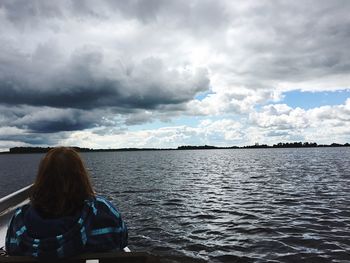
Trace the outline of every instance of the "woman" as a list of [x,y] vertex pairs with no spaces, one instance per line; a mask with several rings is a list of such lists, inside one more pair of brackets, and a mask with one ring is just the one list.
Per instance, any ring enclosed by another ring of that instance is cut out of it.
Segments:
[[121,250],[127,246],[127,228],[116,208],[104,198],[96,196],[92,188],[87,172],[81,159],[76,151],[70,148],[60,147],[49,151],[41,161],[30,199],[30,204],[25,205],[18,209],[12,218],[6,235],[6,249],[9,255],[30,255],[40,259],[45,258],[50,259],[67,257],[87,252],[100,252],[114,250]]

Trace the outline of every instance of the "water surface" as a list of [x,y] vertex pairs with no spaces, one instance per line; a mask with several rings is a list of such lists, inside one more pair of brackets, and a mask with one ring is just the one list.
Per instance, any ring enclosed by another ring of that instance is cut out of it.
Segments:
[[[84,158],[97,192],[112,200],[122,213],[129,228],[129,247],[135,251],[148,251],[163,255],[168,262],[204,261],[219,262],[296,262],[300,261],[319,262],[350,262],[350,160],[350,148],[311,148],[309,149],[253,149],[174,151],[87,153],[82,154]],[[34,178],[37,163],[42,155],[0,155],[1,175],[1,196],[29,183]]]

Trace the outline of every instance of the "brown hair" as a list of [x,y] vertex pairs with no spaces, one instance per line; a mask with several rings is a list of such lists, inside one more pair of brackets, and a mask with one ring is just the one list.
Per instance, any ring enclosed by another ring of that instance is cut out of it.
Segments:
[[74,149],[65,147],[58,147],[50,150],[40,162],[38,173],[33,188],[31,198],[31,203],[38,211],[42,215],[46,217],[56,217],[72,215],[82,208],[85,199],[94,196],[94,192],[90,182],[89,177],[82,160],[79,155]]

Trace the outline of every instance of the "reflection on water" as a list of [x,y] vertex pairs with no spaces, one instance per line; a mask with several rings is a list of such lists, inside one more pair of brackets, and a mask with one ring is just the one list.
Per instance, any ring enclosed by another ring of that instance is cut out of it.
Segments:
[[230,262],[238,261],[247,262],[251,261],[294,262],[306,260],[314,262],[346,262],[350,260],[350,173],[349,148],[319,148],[315,149],[261,149],[145,152],[89,153],[83,154],[97,191],[111,199],[120,209],[128,224],[130,233],[129,246],[133,251],[148,251],[167,256],[167,261]]

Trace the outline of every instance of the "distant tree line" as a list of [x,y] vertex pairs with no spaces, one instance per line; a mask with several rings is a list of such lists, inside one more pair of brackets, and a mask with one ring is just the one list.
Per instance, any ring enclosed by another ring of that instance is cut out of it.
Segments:
[[343,144],[333,143],[328,145],[326,144],[318,144],[315,142],[298,142],[284,143],[280,142],[271,146],[265,144],[261,144],[261,145],[257,143],[254,145],[248,146],[244,146],[241,148],[303,148],[322,147],[345,147],[350,146],[350,144],[348,143]]
[[[243,147],[236,146],[222,147],[206,145],[200,146],[196,146],[188,145],[180,146],[176,148],[129,148],[107,149],[96,149],[76,147],[70,147],[79,152],[103,152],[126,151],[144,151],[167,150],[203,150],[209,149],[207,150],[214,149],[233,149],[256,148],[301,148],[324,147],[349,147],[350,145],[349,143],[342,144],[336,143],[328,144],[330,145],[324,144],[318,144],[314,142],[298,142],[284,143],[280,142],[271,146],[266,144],[262,144],[256,143],[254,145],[242,146]],[[54,147],[13,147],[6,153],[45,153]]]
[[204,149],[228,149],[239,148],[238,146],[224,147],[220,147],[207,145],[201,146],[192,146],[189,145],[185,146],[181,146],[177,147],[177,150],[190,150],[199,149],[197,150]]
[[[54,148],[52,147],[12,147],[14,148],[10,148],[9,152],[12,153],[45,153]],[[72,148],[79,152],[84,152],[91,151],[93,150],[89,148],[71,147]]]
[[318,144],[314,142],[298,142],[284,143],[280,142],[271,146],[266,144],[262,144],[256,143],[253,145],[244,146],[240,147],[236,146],[224,147],[219,147],[206,145],[202,146],[189,146],[191,145],[184,146],[180,146],[176,149],[181,150],[186,150],[207,149],[229,149],[260,148],[301,148],[322,147],[346,147],[350,146],[349,142],[344,144],[334,143],[328,145],[326,144]]
[[[105,149],[93,149],[89,148],[73,147],[69,147],[74,149],[79,152],[104,152],[125,151],[144,151],[165,150],[172,150],[174,149],[170,149],[150,148],[131,148]],[[9,149],[9,153],[45,153],[54,148],[55,147],[14,147]]]

